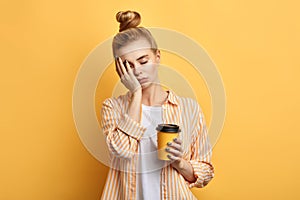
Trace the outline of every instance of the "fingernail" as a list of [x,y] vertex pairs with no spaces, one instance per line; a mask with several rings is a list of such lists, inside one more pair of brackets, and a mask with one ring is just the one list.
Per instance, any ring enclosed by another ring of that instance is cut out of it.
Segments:
[[169,148],[164,149],[168,152],[169,150]]
[[173,143],[170,142],[168,142],[167,145],[169,146]]
[[177,140],[177,138],[175,138],[172,140],[176,142]]
[[171,158],[171,155],[168,154],[167,157],[170,158]]

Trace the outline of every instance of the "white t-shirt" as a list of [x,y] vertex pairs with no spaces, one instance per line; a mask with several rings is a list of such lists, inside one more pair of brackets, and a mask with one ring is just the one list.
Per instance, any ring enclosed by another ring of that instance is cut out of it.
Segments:
[[160,189],[161,188],[160,183],[160,173],[165,161],[159,160],[157,157],[157,133],[156,128],[158,124],[162,123],[162,107],[154,106],[147,106],[142,103],[142,125],[147,128],[143,136],[140,141],[139,146],[139,157],[138,168],[137,172],[143,172],[136,174],[137,198],[139,200],[159,200],[161,192]]

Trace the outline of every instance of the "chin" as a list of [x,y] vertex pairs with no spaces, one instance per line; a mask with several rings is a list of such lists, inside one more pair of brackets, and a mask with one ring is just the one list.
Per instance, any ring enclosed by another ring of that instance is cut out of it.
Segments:
[[141,84],[142,89],[148,88],[151,84],[150,82],[146,82],[146,83]]

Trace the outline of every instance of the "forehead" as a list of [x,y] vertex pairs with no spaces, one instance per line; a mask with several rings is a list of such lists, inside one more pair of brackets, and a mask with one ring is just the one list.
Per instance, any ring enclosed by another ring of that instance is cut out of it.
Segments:
[[151,52],[151,47],[149,43],[145,39],[141,39],[130,43],[123,47],[122,47],[116,51],[117,55],[116,56],[129,58],[134,59],[135,59],[143,55],[148,54]]

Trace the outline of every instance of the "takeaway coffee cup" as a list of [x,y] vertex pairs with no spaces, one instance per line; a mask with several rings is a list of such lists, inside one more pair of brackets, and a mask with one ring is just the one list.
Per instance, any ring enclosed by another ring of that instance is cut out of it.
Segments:
[[178,125],[174,124],[158,124],[157,128],[156,126],[157,134],[158,153],[158,159],[163,160],[170,160],[167,156],[168,154],[169,153],[164,150],[168,147],[167,143],[169,142],[173,142],[173,139],[178,137],[180,131],[181,131]]

